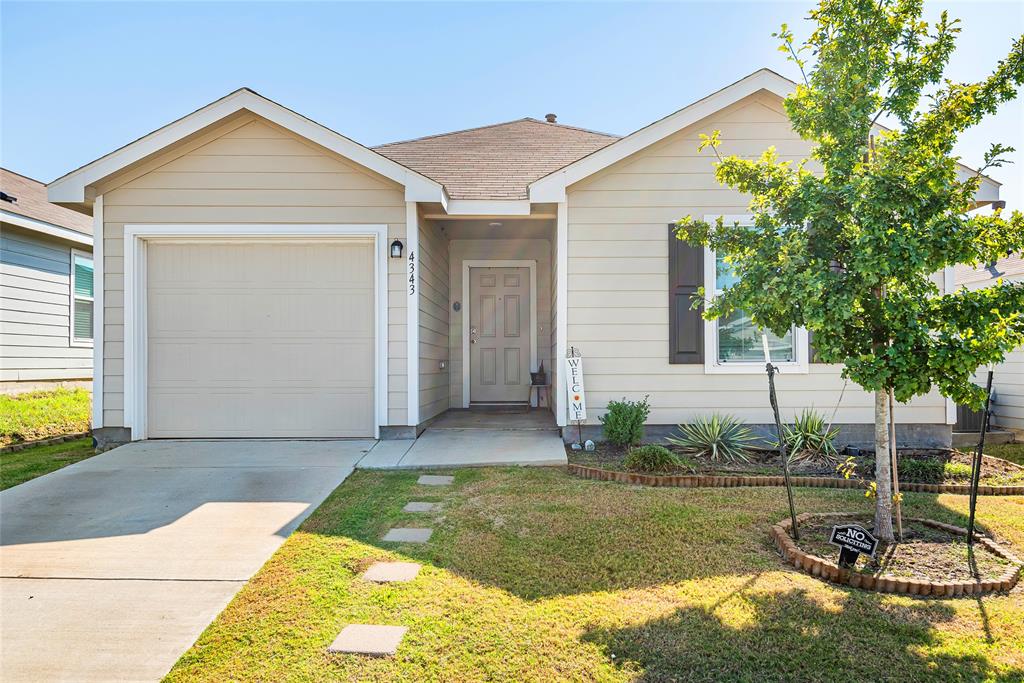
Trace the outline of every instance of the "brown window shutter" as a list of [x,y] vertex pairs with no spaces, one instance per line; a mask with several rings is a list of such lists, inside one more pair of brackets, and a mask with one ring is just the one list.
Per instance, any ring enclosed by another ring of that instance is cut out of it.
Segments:
[[692,309],[692,299],[703,284],[704,253],[702,247],[695,247],[675,237],[675,224],[668,224],[669,255],[669,305],[670,319],[669,364],[704,364],[704,322],[702,316],[703,307]]

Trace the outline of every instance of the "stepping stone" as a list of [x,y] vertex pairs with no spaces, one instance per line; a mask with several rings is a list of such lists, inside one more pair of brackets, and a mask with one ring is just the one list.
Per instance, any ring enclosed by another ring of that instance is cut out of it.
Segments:
[[349,624],[343,629],[327,649],[329,653],[345,653],[362,654],[381,657],[394,655],[408,627],[353,624]]
[[377,562],[370,566],[363,576],[365,580],[379,583],[400,582],[406,582],[411,581],[417,576],[421,566],[420,564],[407,562]]
[[454,476],[438,475],[421,475],[417,481],[418,484],[432,486],[442,486],[451,485],[453,482]]
[[428,542],[432,534],[432,529],[428,528],[393,528],[386,533],[382,540],[386,542],[397,542],[424,543]]
[[403,512],[423,513],[433,511],[438,505],[437,503],[425,502],[408,502],[403,509]]

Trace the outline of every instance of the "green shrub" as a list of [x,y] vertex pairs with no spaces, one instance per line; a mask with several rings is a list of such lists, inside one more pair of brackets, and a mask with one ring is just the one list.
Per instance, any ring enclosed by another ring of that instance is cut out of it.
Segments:
[[748,461],[747,450],[755,440],[753,433],[736,418],[726,415],[713,414],[709,418],[702,417],[689,424],[679,425],[679,436],[668,436],[667,441],[684,449],[709,458],[713,462],[723,462]]
[[604,439],[619,446],[629,446],[637,444],[642,440],[644,433],[644,424],[650,412],[650,408],[647,395],[641,401],[630,401],[624,398],[620,401],[610,401],[607,407],[607,413],[599,418],[603,426]]
[[972,472],[972,466],[965,463],[947,462],[944,466],[944,470],[943,470],[945,478],[955,480],[969,480]]
[[682,463],[675,453],[660,445],[650,444],[630,449],[624,461],[624,465],[627,470],[641,472],[663,472],[672,471],[680,468]]
[[899,479],[907,481],[925,483],[941,483],[944,479],[944,464],[936,458],[901,458],[898,465],[899,469]]
[[90,429],[91,409],[91,394],[83,389],[62,389],[43,391],[10,396],[0,395],[0,446],[26,441],[31,441],[68,434],[86,432]]
[[816,462],[832,466],[839,462],[839,454],[834,442],[839,433],[839,429],[826,424],[825,418],[813,410],[807,409],[799,414],[792,425],[782,425],[783,436],[791,461],[798,463]]

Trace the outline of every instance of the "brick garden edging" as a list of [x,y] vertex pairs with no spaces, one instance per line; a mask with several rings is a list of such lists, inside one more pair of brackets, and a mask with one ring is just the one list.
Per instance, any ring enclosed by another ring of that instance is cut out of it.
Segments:
[[[773,525],[771,532],[772,539],[786,561],[807,574],[831,582],[877,592],[939,597],[959,597],[1011,590],[1018,582],[1021,572],[1021,561],[1007,550],[990,539],[975,533],[976,542],[994,554],[1014,564],[1001,578],[981,581],[952,581],[948,582],[875,576],[845,569],[832,562],[805,552],[798,547],[789,532],[791,525],[790,519]],[[924,518],[903,518],[940,530],[966,537],[966,529]],[[805,513],[797,516],[797,524],[813,519],[845,519],[851,517],[850,513]]]
[[[679,487],[686,488],[784,486],[784,476],[734,475],[658,475],[610,470],[576,464],[568,464],[568,472],[588,479],[660,487]],[[829,477],[817,477],[796,476],[790,478],[794,486],[803,487],[854,489],[863,489],[863,480]],[[969,484],[935,484],[900,482],[900,492],[969,494]],[[1024,485],[1012,486],[979,486],[978,495],[1024,495]]]
[[31,447],[58,444],[90,436],[91,431],[81,433],[69,434],[33,441],[16,443],[0,448],[0,453],[5,453],[19,451]]

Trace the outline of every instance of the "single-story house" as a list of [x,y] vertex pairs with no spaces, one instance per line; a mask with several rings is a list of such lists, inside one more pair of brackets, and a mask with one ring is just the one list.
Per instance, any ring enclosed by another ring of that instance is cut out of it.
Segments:
[[[1024,347],[1007,355],[1003,363],[996,366],[993,373],[992,412],[992,425],[1003,429],[1024,430]],[[1000,279],[1010,282],[1024,282],[1024,255],[1012,254],[984,267],[972,268],[965,266],[957,266],[955,270],[955,282],[958,287],[962,286],[973,290],[988,286]],[[987,378],[987,368],[981,368],[975,378],[975,382],[981,386],[985,386]]]
[[65,386],[91,387],[93,372],[93,294],[92,219],[83,213],[50,203],[43,183],[5,169],[0,169],[0,335],[0,393],[7,394]]
[[[97,227],[97,345],[94,420],[100,442],[177,437],[413,437],[446,411],[477,406],[537,403],[559,427],[569,422],[563,360],[571,348],[583,357],[589,431],[596,430],[609,399],[651,397],[651,434],[710,411],[728,412],[756,426],[771,422],[759,342],[747,319],[705,323],[689,306],[689,297],[701,283],[715,287],[715,257],[673,239],[669,224],[685,214],[742,216],[748,199],[716,183],[711,155],[697,153],[698,133],[720,128],[726,152],[755,156],[773,144],[784,159],[804,158],[810,146],[793,132],[781,105],[793,82],[762,69],[625,137],[531,118],[368,148],[247,89],[240,89],[49,184],[50,201],[94,215]],[[832,414],[853,439],[871,440],[872,398],[841,380],[839,367],[812,362],[805,330],[796,329],[775,343],[781,407],[786,418],[807,406]],[[956,408],[935,392],[897,408],[901,439],[948,444]],[[530,392],[531,373],[543,363],[553,387],[550,392]],[[978,203],[998,200],[998,183],[985,179]]]

